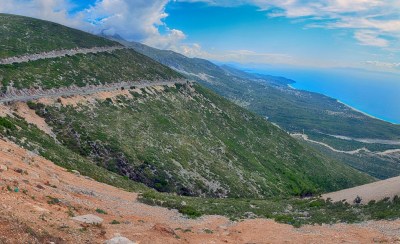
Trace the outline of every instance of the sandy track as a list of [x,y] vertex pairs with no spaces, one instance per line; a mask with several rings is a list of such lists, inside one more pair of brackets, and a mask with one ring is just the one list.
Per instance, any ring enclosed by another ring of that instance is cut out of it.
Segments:
[[[136,193],[131,193],[70,173],[54,164],[19,147],[12,143],[0,140],[0,165],[6,165],[8,170],[0,173],[0,242],[11,243],[21,243],[25,240],[31,240],[36,238],[29,229],[41,233],[41,239],[37,243],[45,243],[55,239],[59,243],[101,243],[113,237],[118,233],[138,243],[296,243],[340,243],[345,241],[355,243],[392,242],[400,241],[400,235],[398,229],[400,221],[389,222],[385,221],[364,223],[355,225],[337,224],[339,225],[307,226],[297,229],[291,226],[264,219],[247,220],[240,222],[231,222],[227,218],[219,216],[208,216],[195,220],[187,219],[176,211],[162,208],[149,206],[138,202]],[[75,215],[94,214],[104,219],[102,226],[85,226],[71,220],[68,213],[72,211]],[[61,204],[49,204],[47,195],[61,200]],[[105,210],[108,214],[100,214],[94,211],[98,208]],[[7,186],[12,190],[18,186],[19,193],[7,190]],[[113,219],[118,220],[121,224],[109,224]],[[20,168],[24,173],[18,173]]]
[[365,204],[372,200],[380,201],[386,197],[393,197],[396,195],[400,196],[400,176],[380,181],[360,186],[339,191],[326,194],[322,196],[324,199],[331,198],[333,202],[340,201],[346,199],[347,202],[352,203],[357,196],[360,196],[362,199],[362,203]]

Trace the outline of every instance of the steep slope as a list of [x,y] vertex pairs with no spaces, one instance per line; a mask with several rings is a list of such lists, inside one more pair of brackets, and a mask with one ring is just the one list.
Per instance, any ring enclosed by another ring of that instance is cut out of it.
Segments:
[[[389,154],[394,149],[399,149],[400,126],[369,117],[341,103],[336,100],[320,94],[293,89],[287,86],[294,81],[279,77],[247,73],[228,66],[218,66],[206,60],[194,58],[189,58],[175,52],[155,49],[139,43],[118,40],[123,44],[168,66],[197,81],[239,105],[259,114],[291,133],[306,133],[310,139],[329,145],[322,148],[320,144],[306,143],[328,156],[343,162],[357,169],[382,179],[396,176],[400,174],[400,161],[398,156]],[[330,146],[339,151],[360,151],[357,153],[342,153],[330,150]]]
[[[28,102],[29,107],[46,120],[38,125],[42,132],[24,121],[30,112],[20,112],[20,107],[13,104],[5,107],[5,111],[13,107],[16,111],[3,112],[4,119],[0,120],[1,135],[68,168],[78,168],[92,177],[107,182],[113,182],[108,173],[113,172],[159,190],[194,196],[263,198],[268,196],[289,195],[307,195],[311,193],[336,190],[369,182],[375,179],[324,157],[307,147],[302,146],[294,139],[262,118],[241,108],[198,85],[185,81],[179,73],[149,58],[130,49],[110,49],[92,53],[85,52],[41,58],[29,61],[0,65],[0,75],[7,102],[14,101],[9,99],[17,96],[20,102],[25,93],[28,100],[34,93],[41,94],[41,101]],[[22,25],[27,32],[35,33],[30,24]],[[70,29],[60,27],[62,35],[68,35]],[[35,21],[35,25],[48,26],[48,22]],[[75,31],[71,31],[66,40],[75,38]],[[113,84],[110,90],[101,90],[108,84]],[[99,38],[82,34],[83,39]],[[9,21],[16,17],[17,22],[21,17],[7,16]],[[77,95],[74,97],[65,97],[61,94]],[[43,36],[47,33],[37,32]]]
[[369,178],[338,163],[324,158],[313,151],[300,145],[288,135],[259,117],[238,107],[197,85],[176,85],[176,87],[160,87],[132,91],[124,96],[119,96],[96,103],[79,104],[74,107],[70,106],[31,104],[53,129],[59,141],[71,150],[108,169],[143,183],[160,191],[175,192],[185,195],[196,195],[224,197],[259,197],[327,191],[361,183]]

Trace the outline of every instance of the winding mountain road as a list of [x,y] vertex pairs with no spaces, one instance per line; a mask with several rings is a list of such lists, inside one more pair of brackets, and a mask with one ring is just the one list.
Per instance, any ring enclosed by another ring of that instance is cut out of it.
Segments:
[[[138,81],[132,81],[113,83],[101,85],[90,85],[83,87],[74,86],[47,90],[35,89],[11,90],[4,94],[0,94],[0,103],[4,103],[22,101],[28,101],[43,98],[51,98],[64,96],[83,95],[88,95],[100,92],[105,92],[112,91],[123,88],[131,88],[129,87],[142,88],[156,86],[173,85],[177,83],[182,84],[186,83],[186,80],[173,80],[151,81],[142,80]],[[107,46],[105,47],[81,48],[66,50],[57,50],[48,52],[5,58],[0,60],[0,65],[7,65],[47,59],[83,54],[107,52],[111,52],[127,48],[123,46]]]
[[120,89],[128,89],[132,87],[139,88],[144,88],[149,87],[170,85],[179,84],[184,84],[188,82],[185,80],[174,80],[172,81],[169,80],[165,81],[135,81],[114,83],[103,85],[96,86],[94,85],[82,87],[72,87],[55,89],[47,90],[21,90],[1,96],[0,97],[0,103],[4,103],[22,101],[27,101],[34,100],[42,98],[50,98],[66,96],[81,95],[89,95],[94,94],[100,92],[105,92],[112,91]]
[[82,48],[71,49],[69,50],[58,50],[47,52],[40,53],[36,54],[32,54],[20,56],[10,57],[2,59],[0,59],[0,65],[3,65],[19,63],[23,63],[31,61],[35,61],[44,59],[48,59],[68,56],[72,56],[80,54],[98,53],[105,52],[111,52],[117,50],[124,49],[127,47],[119,46],[109,46],[107,47]]

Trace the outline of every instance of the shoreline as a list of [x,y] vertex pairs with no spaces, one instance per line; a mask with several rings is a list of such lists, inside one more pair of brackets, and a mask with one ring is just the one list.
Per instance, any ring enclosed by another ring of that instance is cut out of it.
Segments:
[[290,84],[287,85],[287,86],[292,89],[301,91],[305,91],[319,94],[336,100],[339,103],[351,109],[356,112],[358,112],[368,117],[382,121],[389,123],[393,125],[399,125],[400,127],[400,121],[399,123],[391,121],[386,120],[372,115],[365,112],[350,105],[345,103],[346,102],[341,101],[338,99],[325,94],[319,92],[311,91],[303,89],[299,89],[295,87]]

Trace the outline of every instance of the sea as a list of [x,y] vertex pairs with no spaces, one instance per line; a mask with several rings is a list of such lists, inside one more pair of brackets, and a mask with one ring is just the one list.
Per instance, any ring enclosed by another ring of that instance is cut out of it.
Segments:
[[288,78],[296,82],[290,85],[294,88],[323,94],[336,99],[362,112],[374,117],[396,124],[400,124],[400,75],[392,73],[376,72],[354,69],[296,69],[292,68],[250,69],[247,68],[246,71],[260,73]]

